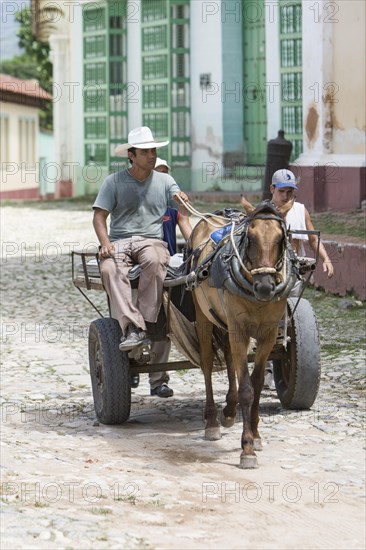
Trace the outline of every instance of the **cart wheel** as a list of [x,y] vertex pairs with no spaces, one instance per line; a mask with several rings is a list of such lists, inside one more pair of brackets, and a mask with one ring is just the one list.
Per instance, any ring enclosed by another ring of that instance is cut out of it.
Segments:
[[[319,337],[316,317],[309,301],[301,298],[287,331],[291,340],[287,345],[287,349],[282,359],[273,361],[274,379],[278,396],[283,406],[289,409],[307,409],[312,406],[316,398],[319,387],[321,370],[320,359]],[[297,302],[297,298],[288,298],[288,312],[291,314]]]
[[119,346],[121,335],[121,330],[117,320],[110,318],[96,319],[90,324],[89,335],[89,362],[95,410],[98,420],[104,424],[122,424],[129,418],[131,402],[131,383],[128,353],[119,351]]

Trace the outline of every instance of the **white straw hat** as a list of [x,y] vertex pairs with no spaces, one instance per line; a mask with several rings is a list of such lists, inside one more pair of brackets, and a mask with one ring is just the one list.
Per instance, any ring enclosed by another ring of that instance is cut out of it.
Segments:
[[163,147],[169,143],[169,141],[160,142],[156,142],[151,131],[149,127],[139,127],[130,131],[128,135],[128,142],[117,146],[114,153],[118,156],[127,156],[128,149],[133,147],[141,149],[146,149]]

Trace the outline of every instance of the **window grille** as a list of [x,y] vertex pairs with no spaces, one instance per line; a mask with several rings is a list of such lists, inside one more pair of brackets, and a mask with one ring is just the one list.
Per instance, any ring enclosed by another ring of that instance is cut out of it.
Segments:
[[85,139],[95,139],[104,138],[106,134],[107,128],[107,122],[105,117],[86,117],[85,120]]
[[163,79],[168,77],[168,55],[151,55],[153,56],[143,57],[143,76],[144,80],[154,79]]
[[122,56],[123,48],[123,36],[119,34],[110,34],[109,41],[110,39],[110,50],[109,52],[110,56]]
[[155,26],[144,28],[143,30],[142,37],[142,41],[143,51],[162,50],[167,48],[167,27],[164,25],[158,25],[160,26],[153,25]]
[[190,55],[189,44],[189,14],[190,0],[171,0],[167,1],[155,0],[141,0],[141,9],[142,19],[141,30],[142,52],[142,105],[143,125],[148,125],[159,139],[169,139],[170,143],[166,150],[159,150],[159,155],[174,165],[177,160],[181,166],[190,164],[190,148],[186,142],[190,142],[190,76],[189,59]]
[[109,168],[114,167],[114,148],[127,136],[127,67],[127,0],[106,0],[99,2],[87,3],[83,4],[84,82],[84,116],[85,162],[97,162]]
[[167,16],[167,6],[168,2],[165,0],[149,0],[142,2],[142,8],[141,6],[142,14],[142,21],[145,23],[158,20],[165,19]]
[[280,0],[279,6],[280,8],[280,51],[281,73],[281,114],[282,126],[288,139],[293,142],[293,147],[291,159],[297,158],[302,151],[303,145],[303,141],[302,134],[303,130],[302,113],[302,6],[300,0]]
[[[105,8],[101,6],[96,9],[88,9],[86,4],[83,8],[83,28],[84,32],[91,32],[105,29],[105,19],[106,13]],[[93,5],[95,6],[95,2]]]
[[143,125],[154,129],[154,135],[159,138],[163,138],[169,134],[168,121],[168,113],[149,113],[143,115]]
[[84,106],[86,112],[102,112],[106,110],[106,90],[101,88],[99,85],[94,87],[86,87],[83,94],[84,98]]
[[94,162],[102,165],[106,165],[107,161],[107,148],[106,144],[96,144],[94,143],[90,144],[85,144],[85,163]]

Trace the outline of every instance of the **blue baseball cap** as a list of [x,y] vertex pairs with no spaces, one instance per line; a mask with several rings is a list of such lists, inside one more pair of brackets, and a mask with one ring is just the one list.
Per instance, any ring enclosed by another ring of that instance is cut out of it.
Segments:
[[273,174],[272,179],[272,184],[278,188],[290,187],[298,190],[297,180],[294,174],[290,170],[284,169],[280,169]]

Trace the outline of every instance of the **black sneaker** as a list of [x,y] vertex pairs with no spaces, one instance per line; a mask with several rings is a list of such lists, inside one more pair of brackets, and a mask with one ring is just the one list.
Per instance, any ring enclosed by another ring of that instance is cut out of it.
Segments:
[[151,390],[150,391],[151,396],[157,396],[162,398],[166,398],[171,397],[174,395],[174,391],[170,388],[169,388],[167,384],[164,383]]
[[136,388],[138,387],[140,382],[140,378],[139,374],[131,374],[131,388]]
[[146,333],[142,329],[138,328],[131,324],[127,328],[127,332],[126,336],[122,336],[121,341],[119,348],[122,351],[129,351],[136,347],[147,345],[151,345],[151,341],[146,337]]

